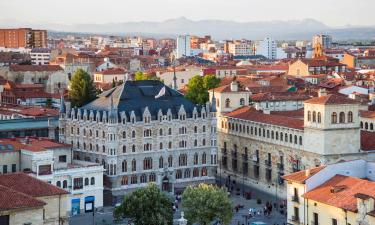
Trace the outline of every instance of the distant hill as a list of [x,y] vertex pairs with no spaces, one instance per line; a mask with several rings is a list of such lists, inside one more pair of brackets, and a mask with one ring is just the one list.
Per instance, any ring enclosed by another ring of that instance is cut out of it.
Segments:
[[210,35],[216,39],[234,39],[243,38],[257,40],[266,37],[272,37],[276,39],[288,40],[293,39],[310,39],[314,34],[321,33],[332,34],[336,40],[349,39],[375,39],[375,27],[344,27],[340,28],[330,27],[319,21],[312,19],[281,21],[240,22],[220,20],[203,20],[195,21],[182,17],[159,22],[131,22],[117,23],[95,24],[77,24],[73,25],[51,24],[41,24],[23,23],[15,21],[0,21],[0,27],[31,27],[42,28],[54,31],[63,32],[95,33],[102,34],[121,34],[125,35],[144,34],[148,36],[152,36],[161,37],[161,36],[174,37],[179,34],[204,35]]

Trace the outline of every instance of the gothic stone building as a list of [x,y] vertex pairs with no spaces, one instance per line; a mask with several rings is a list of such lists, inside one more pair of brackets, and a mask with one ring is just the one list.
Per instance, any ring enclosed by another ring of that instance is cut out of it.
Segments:
[[60,141],[71,144],[74,150],[74,158],[100,163],[106,168],[105,185],[105,190],[110,191],[115,202],[121,200],[124,194],[137,188],[145,186],[149,182],[155,182],[164,191],[177,192],[187,186],[203,182],[214,182],[217,164],[217,142],[215,106],[211,108],[209,104],[202,106],[196,105],[186,99],[178,92],[157,81],[126,81],[124,84],[103,93],[95,101],[77,109],[62,106],[60,120]]
[[[304,102],[304,110],[278,112],[258,111],[254,108],[245,106],[231,112],[221,115],[218,121],[219,143],[220,150],[219,154],[220,162],[219,173],[220,177],[226,179],[227,185],[232,186],[235,180],[235,186],[239,187],[243,184],[262,190],[282,198],[286,198],[286,189],[282,176],[290,173],[323,165],[334,163],[341,160],[349,160],[363,158],[368,160],[374,158],[374,154],[370,152],[360,148],[360,124],[359,111],[362,107],[357,101],[339,95],[331,94],[309,99]],[[227,178],[231,179],[230,185]]]

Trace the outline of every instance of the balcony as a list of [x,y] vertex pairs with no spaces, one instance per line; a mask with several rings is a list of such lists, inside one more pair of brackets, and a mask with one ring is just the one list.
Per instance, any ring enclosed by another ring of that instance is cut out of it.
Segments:
[[297,196],[292,196],[292,200],[291,198],[292,202],[299,203],[299,197]]
[[269,167],[271,167],[271,161],[269,160],[265,160],[265,165]]
[[277,167],[280,171],[283,171],[284,169],[284,164],[283,163],[279,163],[278,162]]

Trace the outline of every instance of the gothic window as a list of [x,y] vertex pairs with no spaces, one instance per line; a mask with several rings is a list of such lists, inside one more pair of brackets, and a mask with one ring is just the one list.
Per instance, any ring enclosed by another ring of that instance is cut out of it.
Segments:
[[126,153],[126,146],[124,144],[123,146],[122,150],[123,148],[123,153]]
[[135,170],[136,172],[136,161],[134,158],[132,161],[132,165],[131,165],[133,173]]
[[123,160],[122,165],[122,172],[127,172],[127,161],[125,160]]
[[136,136],[136,135],[135,131],[132,131],[132,138],[135,138]]
[[152,169],[152,158],[150,157],[146,157],[143,162],[143,170],[148,170]]
[[136,175],[132,175],[131,178],[131,184],[137,184],[138,181],[136,180],[138,180]]
[[149,182],[156,182],[156,177],[155,173],[151,173],[149,176]]
[[176,173],[176,179],[181,179],[182,177],[182,171],[181,170],[177,170]]
[[321,123],[321,114],[319,111],[317,114],[317,122],[320,123]]
[[190,178],[190,169],[186,169],[184,173],[184,178]]
[[316,122],[316,113],[317,112],[313,111],[312,122]]
[[180,154],[179,159],[179,166],[187,166],[187,155],[185,154]]
[[140,177],[140,183],[146,183],[147,182],[147,178],[146,174],[142,174]]
[[197,165],[198,163],[198,153],[195,153],[194,156],[194,165]]
[[132,145],[132,152],[135,152],[136,150],[136,149],[135,145]]
[[207,171],[206,167],[203,167],[201,171],[201,176],[207,176]]
[[168,167],[172,167],[173,165],[173,157],[170,155],[168,158]]
[[163,168],[164,166],[163,162],[164,164],[164,161],[162,155],[159,159],[159,168]]
[[126,137],[126,132],[124,130],[122,133],[122,138],[125,139]]
[[199,177],[199,169],[198,168],[194,168],[193,171],[193,177]]
[[205,151],[202,155],[202,164],[206,164],[206,159],[207,157]]
[[121,185],[128,185],[128,177],[127,176],[123,176],[121,180]]

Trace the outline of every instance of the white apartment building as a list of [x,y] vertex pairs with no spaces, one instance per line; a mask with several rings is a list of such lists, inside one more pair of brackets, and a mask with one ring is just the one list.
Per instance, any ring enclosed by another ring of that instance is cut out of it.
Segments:
[[176,59],[177,58],[187,57],[191,56],[191,45],[190,41],[191,41],[190,35],[179,35],[177,38]]
[[250,42],[236,41],[234,42],[232,42],[228,43],[228,52],[232,54],[234,56],[243,56],[252,55],[252,45]]
[[30,53],[32,65],[48,65],[50,60],[51,52],[51,50],[46,48],[33,48]]
[[277,44],[275,40],[271,38],[268,37],[263,40],[259,42],[257,49],[257,53],[258,55],[262,55],[269,59],[274,60],[272,59],[277,59]]
[[3,173],[17,172],[20,171],[27,173],[32,176],[61,188],[69,192],[66,204],[67,208],[69,214],[74,215],[85,212],[89,212],[96,208],[103,207],[103,174],[104,170],[102,166],[96,163],[77,160],[72,160],[72,150],[70,145],[58,143],[50,139],[40,138],[19,138],[15,139],[0,139],[0,148],[1,150],[0,165],[3,169]]
[[105,175],[106,182],[105,189],[112,197],[113,203],[121,202],[125,194],[135,189],[146,186],[148,182],[155,182],[162,190],[170,192],[181,192],[185,187],[203,182],[214,183],[217,164],[216,112],[215,105],[198,106],[186,99],[178,92],[170,88],[159,81],[146,80],[144,81],[127,81],[122,85],[103,93],[94,101],[78,109],[62,108],[60,122],[60,141],[73,145],[74,159],[84,159],[85,161],[98,162],[102,164],[106,170]]

